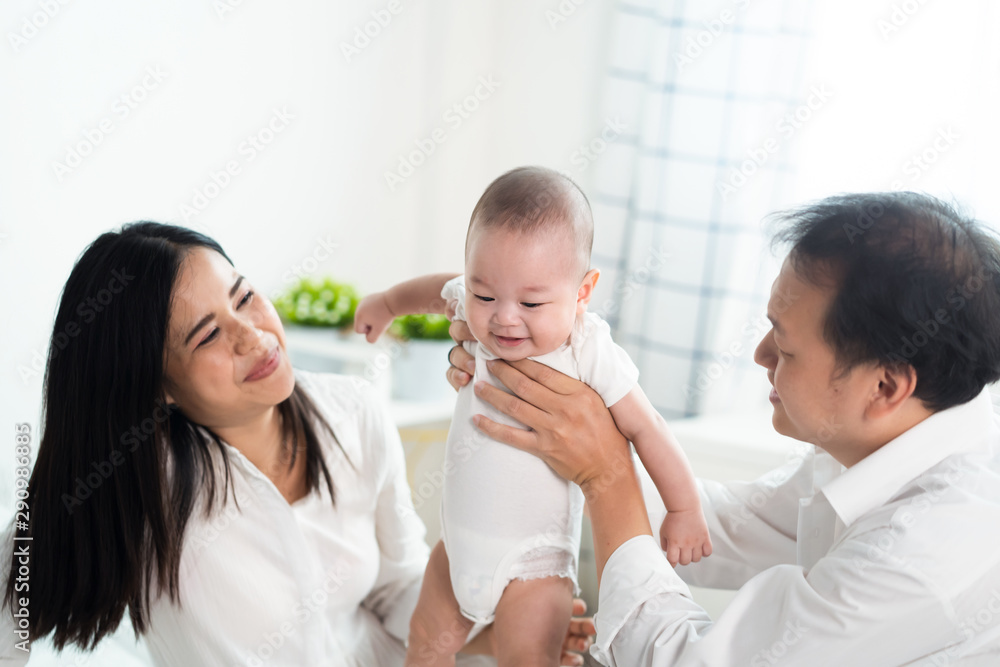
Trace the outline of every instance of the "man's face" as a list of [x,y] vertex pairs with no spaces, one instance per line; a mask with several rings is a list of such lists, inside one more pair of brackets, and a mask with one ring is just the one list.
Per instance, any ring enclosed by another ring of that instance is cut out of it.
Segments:
[[766,369],[773,388],[770,397],[773,408],[772,424],[779,433],[820,446],[845,465],[851,465],[868,453],[863,451],[865,407],[878,388],[878,368],[873,365],[861,365],[840,378],[834,352],[823,336],[824,321],[836,293],[835,286],[817,286],[800,278],[787,259],[772,287],[767,314],[773,325],[755,351],[754,360]]

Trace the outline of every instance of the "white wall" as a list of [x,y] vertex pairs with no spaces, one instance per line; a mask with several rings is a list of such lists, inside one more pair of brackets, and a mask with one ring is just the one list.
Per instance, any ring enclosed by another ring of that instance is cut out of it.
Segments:
[[[360,52],[345,56],[341,42],[350,44],[377,12],[386,20],[388,0],[342,3],[295,0],[279,3],[241,1],[160,4],[104,0],[64,4],[48,19],[39,0],[9,0],[0,7],[0,219],[0,306],[5,318],[0,334],[0,424],[40,420],[41,373],[31,373],[33,352],[44,355],[60,290],[77,256],[100,233],[127,221],[146,219],[185,224],[215,236],[242,270],[269,294],[284,286],[295,267],[315,268],[370,291],[422,272],[461,269],[465,227],[475,201],[489,180],[517,164],[540,163],[568,170],[574,149],[601,129],[594,110],[604,72],[605,30],[612,2],[589,1],[553,28],[546,15],[558,2],[399,2],[397,13]],[[391,192],[383,175],[439,127],[445,139],[415,172]],[[481,77],[499,84],[465,119],[445,112],[475,92]],[[277,108],[294,117],[256,154],[245,141],[268,126]],[[68,151],[102,129],[112,128],[70,172],[56,173]],[[210,177],[231,161],[241,170],[216,194]],[[215,197],[195,216],[181,209],[207,188]],[[339,245],[327,261],[310,266],[311,258],[324,256],[319,239]],[[6,495],[10,475],[0,475],[0,495]]]

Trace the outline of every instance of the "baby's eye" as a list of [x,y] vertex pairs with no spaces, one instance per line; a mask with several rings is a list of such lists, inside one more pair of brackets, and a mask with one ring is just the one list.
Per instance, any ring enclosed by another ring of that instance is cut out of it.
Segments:
[[477,295],[474,294],[475,298],[483,302],[490,302],[494,301],[494,298]]
[[528,308],[535,308],[544,304],[540,303],[522,303],[522,305]]

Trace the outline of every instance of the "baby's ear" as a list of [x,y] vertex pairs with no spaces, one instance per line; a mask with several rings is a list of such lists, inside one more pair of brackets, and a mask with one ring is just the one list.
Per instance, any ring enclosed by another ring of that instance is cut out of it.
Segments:
[[577,311],[578,314],[585,312],[587,306],[592,296],[600,275],[598,269],[590,269],[584,277],[578,290]]

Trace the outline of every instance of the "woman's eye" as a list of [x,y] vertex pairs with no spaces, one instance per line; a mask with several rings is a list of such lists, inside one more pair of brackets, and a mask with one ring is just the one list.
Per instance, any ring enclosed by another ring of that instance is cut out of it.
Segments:
[[220,329],[216,328],[199,343],[197,347],[200,347],[206,343],[209,342],[215,338],[217,333]]
[[491,302],[495,300],[491,297],[487,297],[478,295],[474,295],[476,299],[477,299],[483,302]]
[[[250,301],[254,295],[254,290],[249,290],[242,298],[236,308],[240,308]],[[216,328],[197,345],[198,348],[214,339],[220,329]]]

